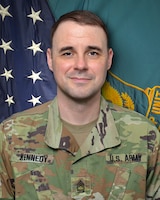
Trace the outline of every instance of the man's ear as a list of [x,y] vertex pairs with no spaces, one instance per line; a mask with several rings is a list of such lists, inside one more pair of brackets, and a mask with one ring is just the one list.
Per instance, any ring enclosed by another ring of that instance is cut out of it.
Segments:
[[52,61],[52,57],[51,48],[48,48],[47,51],[46,56],[47,54],[47,62],[50,70],[53,72]]
[[113,56],[114,54],[112,49],[110,48],[108,51],[108,61],[107,70],[109,70],[111,68]]

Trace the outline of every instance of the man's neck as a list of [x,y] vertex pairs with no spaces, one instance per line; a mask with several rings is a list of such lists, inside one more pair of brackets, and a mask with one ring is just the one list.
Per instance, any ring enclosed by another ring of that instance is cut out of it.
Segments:
[[91,122],[98,118],[100,107],[100,96],[96,97],[92,97],[94,98],[89,100],[83,101],[76,101],[66,98],[67,99],[61,98],[57,95],[59,110],[61,118],[65,121],[71,124],[78,125],[83,125]]

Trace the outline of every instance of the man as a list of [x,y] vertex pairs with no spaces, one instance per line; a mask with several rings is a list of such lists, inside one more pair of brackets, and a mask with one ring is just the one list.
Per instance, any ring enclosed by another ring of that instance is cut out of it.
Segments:
[[72,199],[85,200],[94,199],[98,200],[115,199],[137,200],[148,199],[160,199],[160,152],[159,148],[160,142],[160,134],[154,125],[144,117],[137,113],[117,106],[105,101],[101,95],[101,88],[106,78],[107,72],[111,67],[113,52],[108,43],[108,34],[104,24],[97,16],[88,11],[74,11],[64,15],[54,25],[52,31],[52,47],[47,52],[47,59],[50,70],[53,71],[55,79],[57,83],[57,97],[52,101],[31,109],[12,116],[1,124],[0,136],[1,146],[0,170],[1,174],[1,187],[0,198],[5,199],[16,199],[67,200]]

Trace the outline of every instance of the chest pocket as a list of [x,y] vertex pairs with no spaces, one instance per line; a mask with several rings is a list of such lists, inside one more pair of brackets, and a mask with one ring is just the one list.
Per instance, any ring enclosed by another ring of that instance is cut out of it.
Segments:
[[49,172],[52,177],[53,175],[51,171],[50,170],[52,164],[53,166],[53,156],[38,155],[24,154],[22,155],[14,155],[11,159],[11,164],[13,168],[14,177],[15,183],[15,198],[18,199],[28,200],[29,198],[32,199],[37,199],[44,200],[48,199],[49,200],[53,200],[53,195],[51,191],[52,191],[49,184],[48,180],[49,174]]
[[106,158],[107,164],[109,168],[115,169],[115,174],[113,182],[108,199],[109,200],[116,200],[114,199],[123,200],[127,200],[144,199],[145,195],[146,181],[147,161],[147,159],[146,155],[136,154],[114,154],[112,155],[106,156]]
[[115,178],[112,186],[111,189],[108,200],[118,199],[119,200],[123,199],[124,195],[126,191],[126,187],[129,180],[130,174],[131,173],[130,170],[122,168],[117,168],[116,175],[115,173]]
[[35,168],[35,169],[30,172],[31,179],[33,182],[35,188],[36,194],[37,192],[38,199],[44,200],[48,199],[50,199],[48,200],[53,199],[52,192],[51,194],[51,189],[48,182],[46,178],[46,174],[45,173],[43,165],[42,167]]

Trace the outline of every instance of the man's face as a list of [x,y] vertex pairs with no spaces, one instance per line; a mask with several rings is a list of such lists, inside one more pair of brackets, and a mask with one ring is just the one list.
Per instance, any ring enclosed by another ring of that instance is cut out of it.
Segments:
[[52,50],[48,49],[47,54],[48,64],[51,71],[53,71],[55,79],[57,83],[57,95],[78,100],[82,100],[99,96],[101,92],[101,88],[106,78],[106,74],[111,65],[113,53],[111,49],[108,50],[107,45],[107,41],[105,33],[103,29],[97,26],[81,25],[71,21],[67,21],[60,24],[53,37],[52,42]]

